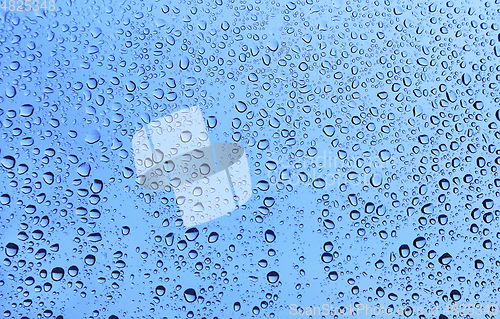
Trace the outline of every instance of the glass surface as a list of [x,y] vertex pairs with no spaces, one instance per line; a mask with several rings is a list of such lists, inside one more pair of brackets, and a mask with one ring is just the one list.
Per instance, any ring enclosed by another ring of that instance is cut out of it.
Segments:
[[499,162],[500,1],[357,1],[335,0],[276,1],[248,0],[146,1],[0,0],[0,243],[2,250],[0,273],[0,309],[5,318],[350,318],[458,318],[491,318],[498,314],[498,230]]

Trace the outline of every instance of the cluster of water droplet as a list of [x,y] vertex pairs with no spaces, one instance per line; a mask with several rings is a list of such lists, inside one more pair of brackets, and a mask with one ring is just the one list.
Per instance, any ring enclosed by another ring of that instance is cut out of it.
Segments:
[[[500,34],[498,1],[470,4],[459,2],[428,3],[404,1],[268,1],[200,0],[180,4],[152,2],[57,2],[55,12],[5,13],[0,18],[0,91],[1,243],[5,249],[0,280],[3,314],[7,317],[76,317],[107,318],[179,316],[188,318],[240,316],[284,317],[290,304],[310,305],[359,303],[389,306],[442,305],[454,302],[482,306],[496,299],[497,233],[498,164],[499,80]],[[156,118],[192,105],[200,105],[210,132],[221,142],[235,142],[244,146],[251,166],[253,197],[246,205],[219,223],[184,230],[172,193],[147,191],[135,183],[131,141],[135,133]]]

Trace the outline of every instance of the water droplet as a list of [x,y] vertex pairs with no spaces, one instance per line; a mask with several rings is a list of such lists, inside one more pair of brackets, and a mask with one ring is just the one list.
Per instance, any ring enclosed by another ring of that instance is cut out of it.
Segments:
[[399,247],[399,253],[402,258],[405,258],[409,256],[410,252],[409,246],[405,244],[404,244]]
[[459,301],[461,298],[461,293],[457,290],[453,290],[450,292],[450,296],[453,301]]
[[181,141],[185,143],[189,142],[190,141],[192,137],[192,133],[189,131],[183,131],[180,136]]
[[214,232],[210,233],[210,234],[208,238],[208,242],[210,243],[214,243],[218,240],[219,236],[218,233]]
[[432,214],[434,211],[434,205],[431,203],[427,203],[429,204],[425,204],[422,208],[422,212],[425,214]]
[[12,169],[15,165],[16,161],[15,160],[12,156],[8,155],[8,156],[3,157],[1,161],[2,166],[7,169]]
[[8,257],[13,257],[17,254],[18,250],[19,249],[17,245],[13,243],[9,243],[6,245],[5,252]]
[[214,116],[209,116],[207,119],[207,127],[210,128],[215,128],[217,124],[217,118]]
[[102,32],[101,28],[97,27],[93,26],[95,27],[91,27],[90,30],[91,34],[93,38],[98,38],[102,33]]
[[96,260],[95,256],[90,254],[88,254],[84,259],[85,264],[89,266],[91,266],[95,264]]
[[381,186],[383,181],[382,176],[380,173],[375,173],[371,175],[370,182],[373,187],[377,187]]
[[68,272],[69,276],[74,277],[78,275],[79,271],[78,267],[76,266],[70,266],[68,270]]
[[320,189],[325,187],[326,186],[326,182],[322,178],[318,178],[314,180],[312,184],[314,188]]
[[101,137],[99,131],[95,130],[90,130],[92,131],[88,132],[85,138],[86,142],[90,144],[93,144],[99,141]]
[[423,237],[417,237],[413,242],[413,244],[416,248],[420,249],[424,247],[426,243],[426,239]]
[[64,276],[64,270],[60,267],[56,267],[52,269],[51,274],[51,278],[55,281],[60,281]]
[[195,290],[191,288],[185,290],[184,295],[185,300],[190,303],[194,302],[196,300],[197,296]]
[[24,117],[28,117],[32,115],[34,110],[34,107],[30,104],[25,104],[21,106],[19,114]]
[[194,241],[198,237],[199,233],[198,229],[194,227],[189,229],[188,229],[185,234],[186,239],[190,241]]
[[359,211],[355,210],[352,210],[350,214],[351,219],[355,220],[359,219],[361,215]]
[[331,137],[335,134],[335,130],[334,126],[330,125],[326,125],[323,129],[324,134],[329,137]]
[[382,161],[384,162],[388,161],[391,157],[391,152],[386,149],[379,151],[379,156]]
[[275,242],[273,241],[277,238],[276,237],[275,233],[271,230],[267,230],[265,233],[265,239],[268,243]]
[[179,66],[182,70],[186,70],[189,66],[190,61],[189,61],[188,57],[183,55],[180,60],[179,62]]
[[84,162],[78,166],[77,172],[80,176],[84,177],[88,177],[90,175],[91,169],[90,165],[86,162]]
[[42,248],[43,249],[39,249],[35,254],[35,259],[39,260],[44,258],[46,255],[46,250]]
[[163,296],[165,294],[166,290],[164,286],[160,285],[156,287],[155,291],[158,296]]
[[330,280],[335,281],[337,280],[339,276],[337,272],[335,271],[331,271],[330,273],[329,271],[328,277]]
[[326,229],[334,229],[335,227],[335,225],[333,221],[329,219],[325,219],[327,220],[324,220],[323,224]]
[[12,98],[16,95],[17,91],[16,91],[15,87],[11,86],[7,86],[6,91],[5,89],[5,94],[8,98]]
[[267,274],[267,278],[268,282],[272,284],[276,283],[279,279],[279,275],[276,271],[272,271]]
[[475,263],[475,268],[478,269],[483,269],[484,267],[484,262],[482,260],[476,259],[474,265]]
[[448,253],[444,253],[441,257],[440,256],[438,260],[441,264],[445,265],[449,264],[452,260],[452,256]]
[[333,255],[330,253],[326,252],[322,254],[321,259],[324,263],[329,263],[333,261]]

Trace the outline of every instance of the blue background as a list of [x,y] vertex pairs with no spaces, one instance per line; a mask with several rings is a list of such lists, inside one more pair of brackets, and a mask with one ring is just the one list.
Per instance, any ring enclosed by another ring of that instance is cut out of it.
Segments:
[[[290,305],[308,307],[364,305],[372,307],[438,307],[441,314],[447,306],[475,305],[477,317],[498,300],[498,237],[498,144],[499,4],[494,2],[416,3],[408,1],[196,1],[55,1],[55,11],[21,12],[0,11],[0,170],[0,242],[4,249],[0,280],[1,307],[6,318],[294,318]],[[186,231],[178,214],[173,193],[144,190],[135,181],[131,139],[137,130],[155,119],[197,104],[202,109],[212,142],[236,142],[246,148],[254,193],[245,206],[226,216]],[[363,312],[355,317],[371,317]]]

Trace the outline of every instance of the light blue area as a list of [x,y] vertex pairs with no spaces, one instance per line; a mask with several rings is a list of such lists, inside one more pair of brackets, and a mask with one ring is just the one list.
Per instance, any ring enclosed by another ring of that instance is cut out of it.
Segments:
[[[57,0],[55,12],[0,12],[0,243],[3,249],[0,283],[1,308],[6,318],[306,318],[290,314],[290,305],[320,307],[325,304],[348,307],[357,303],[367,306],[420,307],[439,306],[440,315],[447,305],[476,305],[474,318],[485,317],[485,307],[498,301],[496,281],[498,234],[496,226],[498,213],[498,94],[500,45],[499,6],[494,2],[417,3],[409,1],[204,1],[176,3],[155,1],[119,1],[89,2]],[[211,142],[242,144],[248,157],[253,193],[249,201],[228,215],[198,226],[196,239],[183,226],[173,192],[145,190],[136,184],[131,141],[134,133],[156,118],[199,104],[205,119],[214,116],[218,123],[208,129]],[[58,266],[65,270],[62,280],[52,280],[51,271]],[[413,243],[417,237],[425,238],[425,247],[417,248]],[[273,242],[266,241],[265,232],[272,229],[276,237]],[[403,245],[409,245],[410,256],[399,254]],[[184,293],[195,290],[194,303]],[[70,266],[77,266],[78,274],[70,276]],[[280,275],[276,283],[269,275],[273,271]]]

